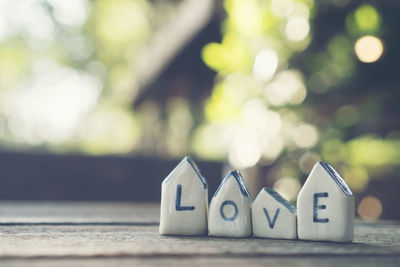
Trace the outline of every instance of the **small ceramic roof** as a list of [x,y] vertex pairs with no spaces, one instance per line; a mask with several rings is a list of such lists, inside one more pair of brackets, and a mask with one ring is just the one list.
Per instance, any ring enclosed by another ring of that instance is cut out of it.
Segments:
[[233,170],[232,172],[231,170],[223,180],[214,194],[213,198],[214,197],[218,194],[223,185],[231,178],[233,177],[236,181],[241,192],[245,197],[250,198],[250,195],[245,185],[242,177],[239,171],[237,170]]
[[196,164],[189,155],[186,155],[181,161],[168,176],[163,182],[164,183],[165,183],[171,178],[173,173],[178,169],[185,163],[188,162],[195,172],[198,178],[199,178],[205,189],[207,188],[207,183],[205,179],[201,174],[199,169]]
[[292,204],[285,199],[277,192],[274,189],[270,188],[265,188],[265,187],[262,189],[277,201],[287,208],[288,210],[294,214],[295,214],[297,210],[296,209]]
[[327,172],[330,176],[340,188],[346,196],[353,196],[353,194],[352,192],[346,183],[340,175],[336,172],[332,166],[328,164],[321,161],[319,161],[319,163]]

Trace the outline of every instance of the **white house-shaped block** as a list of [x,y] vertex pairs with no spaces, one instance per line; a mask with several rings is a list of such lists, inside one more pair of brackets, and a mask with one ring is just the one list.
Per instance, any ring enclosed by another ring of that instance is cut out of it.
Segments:
[[345,182],[335,170],[330,165],[323,162],[318,162],[313,168],[298,196],[297,203],[298,225],[298,235],[300,239],[310,240],[334,241],[339,242],[352,242],[354,234],[354,196],[350,189]]
[[272,188],[263,188],[257,196],[255,200],[253,201],[251,210],[252,218],[253,235],[257,237],[269,238],[292,239],[297,239],[296,208]]
[[159,232],[163,235],[207,235],[207,230],[208,195],[208,189],[206,181],[202,176],[198,168],[192,159],[187,155],[168,176],[164,180],[162,184],[161,199],[161,208]]
[[247,237],[251,235],[251,203],[250,196],[239,171],[230,171],[221,183],[213,197],[210,205],[208,223],[209,231],[209,235],[215,236],[236,237]]

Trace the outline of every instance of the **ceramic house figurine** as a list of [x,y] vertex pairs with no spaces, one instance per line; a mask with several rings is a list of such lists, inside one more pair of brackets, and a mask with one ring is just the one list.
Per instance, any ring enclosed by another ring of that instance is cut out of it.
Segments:
[[165,235],[207,235],[207,229],[208,195],[208,189],[207,184],[193,160],[187,155],[168,176],[164,180],[162,184],[160,225],[159,230],[160,234]]
[[352,242],[354,234],[354,195],[341,177],[330,165],[323,162],[318,162],[313,168],[298,196],[297,202],[298,222],[298,235],[300,239],[309,240],[335,241],[338,242]]
[[257,237],[269,238],[292,239],[297,239],[296,208],[272,188],[263,188],[253,202],[251,210],[252,216],[253,235]]
[[247,237],[251,235],[251,202],[249,194],[239,171],[230,171],[221,183],[214,195],[211,202],[210,206],[208,222],[209,231],[209,235],[215,236],[236,237]]

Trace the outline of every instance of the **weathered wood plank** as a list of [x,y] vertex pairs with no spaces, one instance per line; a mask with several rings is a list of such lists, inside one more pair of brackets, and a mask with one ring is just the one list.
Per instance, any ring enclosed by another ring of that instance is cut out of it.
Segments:
[[0,201],[0,224],[15,223],[108,223],[112,222],[117,223],[158,223],[160,214],[159,211],[159,203],[141,203],[119,202],[25,202],[27,201],[18,202]]
[[273,264],[279,266],[335,266],[339,265],[366,266],[400,266],[400,223],[357,223],[355,229],[355,239],[353,243],[345,244],[339,243],[249,238],[239,239],[233,238],[160,236],[158,232],[159,204],[111,203],[64,202],[56,203],[30,202],[0,202],[0,265],[17,266],[51,266],[55,265],[68,266],[75,264],[94,266],[118,265],[125,266],[135,264],[152,266],[161,264],[168,265],[229,265],[233,263],[238,265],[249,264],[256,265]]
[[400,228],[396,225],[377,226],[365,225],[357,225],[355,242],[347,244],[324,242],[311,242],[296,240],[285,240],[246,238],[242,239],[230,238],[200,237],[169,237],[158,235],[158,226],[114,225],[102,225],[86,226],[78,225],[70,226],[27,225],[25,226],[1,226],[0,231],[0,258],[15,257],[87,257],[102,256],[113,257],[124,256],[132,257],[173,256],[177,255],[191,257],[195,256],[216,257],[222,257],[228,255],[236,255],[236,257],[291,256],[359,256],[363,255],[388,256],[400,256]]
[[126,257],[122,258],[64,258],[56,259],[52,258],[48,259],[14,259],[0,260],[0,265],[14,267],[24,267],[29,266],[34,267],[38,266],[42,267],[53,266],[63,267],[78,266],[94,266],[98,267],[109,266],[165,266],[190,266],[194,267],[199,266],[288,266],[306,267],[313,266],[335,267],[342,266],[354,266],[358,267],[377,266],[399,267],[400,257],[396,256],[382,257],[373,257],[369,256],[355,257],[350,258],[346,257],[288,257],[263,257],[237,258],[229,257],[217,257],[213,258],[197,257],[186,258],[178,257],[137,258]]

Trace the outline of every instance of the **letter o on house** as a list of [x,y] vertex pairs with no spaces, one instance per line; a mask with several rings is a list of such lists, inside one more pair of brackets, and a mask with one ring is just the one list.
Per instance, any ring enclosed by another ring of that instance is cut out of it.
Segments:
[[[222,218],[227,221],[232,221],[237,217],[238,213],[238,208],[235,202],[230,200],[227,200],[223,202],[220,207],[220,213]],[[226,215],[224,209],[225,205],[226,206],[228,205],[233,206],[234,210],[234,214],[232,216],[228,217]]]

